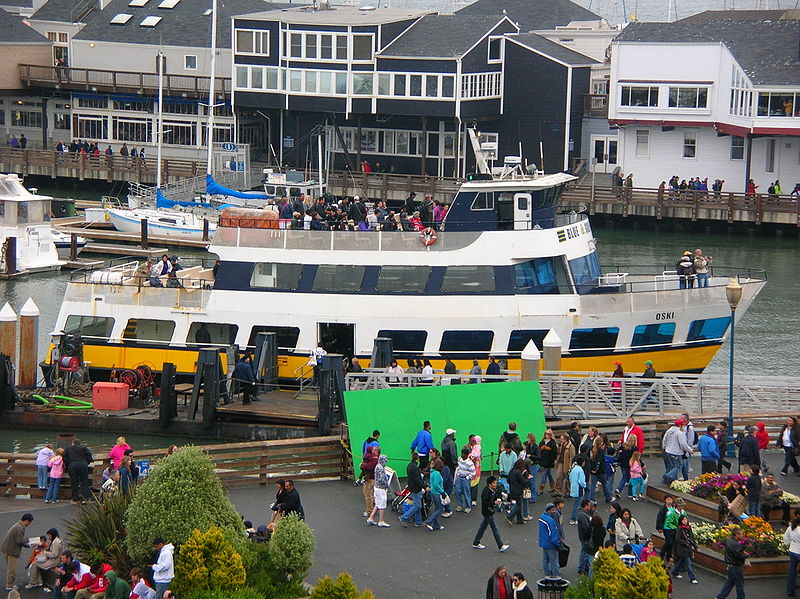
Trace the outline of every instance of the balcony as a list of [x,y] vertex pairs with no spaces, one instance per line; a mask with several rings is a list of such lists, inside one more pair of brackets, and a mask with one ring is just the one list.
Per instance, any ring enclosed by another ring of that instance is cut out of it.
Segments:
[[[66,90],[86,90],[102,93],[158,93],[158,74],[66,67],[20,64],[19,69],[20,80],[27,86],[49,87]],[[165,95],[192,98],[204,98],[208,96],[210,78],[200,76],[165,74],[163,78],[163,87]],[[231,78],[216,77],[215,88],[218,93],[229,96],[231,88]]]
[[608,94],[584,94],[584,117],[603,118],[608,118]]

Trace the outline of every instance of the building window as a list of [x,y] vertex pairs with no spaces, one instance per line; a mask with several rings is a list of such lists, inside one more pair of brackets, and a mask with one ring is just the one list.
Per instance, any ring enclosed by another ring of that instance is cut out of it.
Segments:
[[85,108],[104,109],[108,109],[108,102],[107,98],[103,97],[101,98],[78,98],[77,103],[78,107]]
[[454,76],[448,75],[443,75],[442,78],[442,96],[448,98],[454,98]]
[[353,73],[353,94],[358,95],[371,95],[373,92],[373,73]]
[[641,158],[647,158],[649,155],[649,129],[636,129],[636,143],[635,156]]
[[333,36],[329,34],[322,34],[320,37],[320,58],[326,60],[332,59],[333,53]]
[[707,108],[707,104],[708,88],[682,87],[670,87],[669,94],[668,106],[672,108],[685,108],[696,109]]
[[236,66],[236,86],[240,88],[248,88],[248,73],[249,69],[245,66]]
[[187,70],[197,70],[197,55],[184,55],[184,68]]
[[236,54],[247,54],[269,56],[269,31],[261,30],[236,30]]
[[125,141],[150,142],[151,123],[149,119],[124,119],[113,117],[113,137],[118,140]]
[[118,110],[144,112],[152,112],[153,106],[153,100],[140,100],[136,99],[126,100],[113,99],[113,109]]
[[347,41],[347,37],[343,35],[336,35],[336,60],[342,61],[346,61],[348,58],[347,46],[348,47]]
[[796,100],[795,94],[782,92],[767,92],[765,93],[758,93],[758,100],[757,115],[771,117],[791,117],[796,115],[800,116],[800,111],[795,112]]
[[641,107],[654,107],[658,106],[659,87],[653,86],[633,86],[621,85],[620,106]]
[[684,132],[683,149],[683,158],[696,158],[697,142],[697,135],[696,131],[693,130]]
[[772,173],[775,171],[775,157],[776,139],[767,139],[766,152],[766,156],[765,171]]
[[11,110],[11,125],[15,127],[21,127],[42,128],[42,116],[41,112],[37,112],[21,110]]
[[[54,115],[54,128],[61,130],[70,130],[70,119],[68,114],[55,112]],[[4,124],[4,112],[0,109],[0,124]]]
[[468,99],[492,97],[500,97],[501,73],[480,73],[476,74],[463,75],[461,79],[462,83],[462,91],[461,95],[462,99]]
[[731,140],[730,157],[731,160],[743,160],[744,158],[745,141],[743,137],[735,136],[731,136]]
[[352,60],[357,61],[368,61],[372,60],[373,48],[373,35],[354,34],[352,38]]
[[164,144],[191,146],[197,145],[197,133],[195,123],[187,122],[164,121],[163,126],[163,140]]
[[75,117],[76,125],[76,130],[72,133],[76,136],[83,139],[108,139],[107,128],[107,119],[104,117],[100,117],[84,115],[78,115]]
[[490,37],[488,44],[488,63],[498,63],[502,62],[503,37]]

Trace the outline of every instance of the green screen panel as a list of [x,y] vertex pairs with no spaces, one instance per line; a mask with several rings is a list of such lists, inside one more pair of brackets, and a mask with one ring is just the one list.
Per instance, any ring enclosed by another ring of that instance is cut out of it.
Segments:
[[[456,443],[459,449],[466,443],[470,434],[482,436],[482,451],[487,461],[492,450],[496,453],[499,439],[510,421],[518,422],[517,432],[524,441],[529,432],[533,432],[540,441],[545,428],[545,420],[539,385],[536,381],[514,382],[430,386],[344,392],[344,398],[355,471],[357,476],[363,441],[377,428],[381,433],[380,440],[381,452],[389,457],[388,465],[397,470],[399,476],[405,476],[405,468],[410,458],[410,446],[425,419],[430,421],[434,446],[439,449],[447,428],[456,429]],[[489,471],[489,463],[483,463],[483,471]]]

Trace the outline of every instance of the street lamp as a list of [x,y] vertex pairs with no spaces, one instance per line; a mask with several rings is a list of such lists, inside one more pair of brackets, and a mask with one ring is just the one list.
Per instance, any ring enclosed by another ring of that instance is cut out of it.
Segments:
[[730,307],[731,313],[731,321],[730,325],[731,329],[729,353],[729,385],[728,425],[727,456],[732,458],[735,457],[734,431],[733,408],[734,388],[734,352],[735,330],[735,311],[741,299],[743,291],[742,287],[735,278],[731,278],[730,282],[726,287],[726,297]]

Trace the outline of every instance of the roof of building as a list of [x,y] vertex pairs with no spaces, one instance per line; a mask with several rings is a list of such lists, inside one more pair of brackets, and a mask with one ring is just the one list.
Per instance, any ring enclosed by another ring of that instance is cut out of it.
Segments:
[[684,22],[715,21],[724,20],[749,21],[777,20],[786,19],[792,11],[788,10],[707,10],[684,18],[679,21]]
[[[199,0],[112,0],[103,10],[94,10],[84,19],[86,24],[73,39],[83,40],[199,47],[210,47],[211,18],[209,11],[211,3]],[[218,4],[218,19],[217,46],[230,48],[231,16],[255,12],[265,9],[279,9],[290,5],[273,3],[262,0],[229,0]],[[124,22],[112,25],[113,17],[123,14],[132,16]],[[152,26],[145,26],[141,24],[146,17],[162,17]],[[143,6],[131,6],[132,1]]]
[[0,43],[34,44],[45,43],[50,43],[48,39],[36,31],[28,25],[19,17],[0,9]]
[[524,46],[556,60],[571,66],[589,66],[593,64],[600,64],[595,59],[534,33],[524,33],[514,36],[509,36],[508,40],[515,41]]
[[73,22],[74,18],[73,15],[81,2],[78,0],[47,0],[47,2],[36,11],[31,18],[41,20],[67,22]]
[[11,7],[32,8],[33,5],[32,0],[0,0],[0,7],[5,6]]
[[417,22],[379,54],[385,57],[435,57],[448,58],[462,56],[499,23],[504,17],[500,15],[488,16],[457,15],[428,15]]
[[633,42],[670,44],[721,43],[728,48],[754,85],[800,85],[800,58],[798,54],[798,40],[800,36],[800,21],[794,20],[768,21],[746,21],[730,20],[684,21],[669,23],[630,23],[617,38],[617,42]]
[[358,7],[335,5],[329,9],[314,9],[309,6],[286,5],[278,10],[270,9],[251,14],[240,14],[236,16],[265,20],[273,20],[293,24],[356,26],[363,25],[376,25],[418,18],[432,11],[403,10],[399,9],[362,9]]
[[570,0],[479,0],[459,10],[456,14],[467,15],[497,15],[506,14],[525,32],[536,30],[550,29],[568,24],[572,21],[595,21],[602,18],[598,15]]

